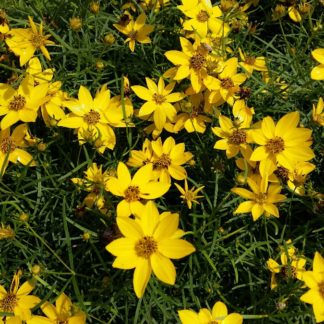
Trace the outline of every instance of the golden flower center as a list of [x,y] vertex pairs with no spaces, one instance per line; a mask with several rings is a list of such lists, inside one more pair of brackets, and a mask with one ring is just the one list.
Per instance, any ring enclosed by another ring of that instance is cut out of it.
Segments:
[[26,103],[26,98],[21,95],[20,94],[15,96],[14,96],[12,100],[10,101],[9,106],[8,105],[9,110],[17,111],[23,109]]
[[6,137],[2,139],[0,143],[0,151],[5,154],[6,154],[15,150],[16,146],[11,138],[12,137]]
[[86,114],[83,118],[86,123],[90,125],[94,125],[99,122],[100,118],[100,113],[97,112],[93,110],[90,110],[90,112]]
[[256,203],[261,204],[265,203],[267,199],[267,195],[264,193],[258,193],[260,194],[256,195],[255,200]]
[[140,200],[140,191],[138,186],[129,186],[125,191],[125,200],[128,202],[132,202]]
[[297,271],[296,267],[292,266],[283,266],[281,269],[281,274],[285,277],[296,278],[297,276]]
[[221,87],[226,89],[230,89],[230,88],[234,87],[234,84],[231,78],[224,78],[226,79],[222,79],[221,82]]
[[164,101],[165,103],[165,97],[163,95],[155,93],[152,97],[153,101],[157,104],[158,104],[158,105],[163,103]]
[[8,293],[7,293],[4,298],[0,301],[0,310],[6,312],[13,312],[15,307],[16,307],[17,303],[17,299],[16,294]]
[[274,171],[275,175],[281,179],[282,181],[287,182],[289,178],[289,173],[288,169],[287,169],[283,167],[278,167],[277,170]]
[[199,22],[206,22],[209,18],[209,17],[208,13],[204,10],[200,10],[200,12],[198,13],[196,17]]
[[245,143],[246,141],[246,131],[241,129],[238,129],[233,131],[232,135],[229,136],[228,140],[229,144],[239,145]]
[[42,46],[44,46],[46,38],[39,34],[37,34],[33,33],[30,42],[31,40],[32,45],[36,48],[38,48]]
[[275,154],[277,154],[283,151],[285,147],[284,146],[284,140],[280,137],[275,137],[275,138],[268,140],[267,145],[266,143],[266,148],[268,152]]
[[190,65],[193,69],[198,70],[199,70],[203,67],[206,62],[206,60],[204,56],[202,54],[198,53],[197,54],[191,57],[190,60]]
[[128,35],[128,37],[132,40],[136,40],[137,32],[138,31],[131,31]]
[[150,236],[145,236],[139,240],[136,244],[135,247],[135,251],[137,255],[137,256],[142,257],[148,259],[153,253],[157,252],[158,246],[158,244],[154,238]]
[[250,57],[246,57],[245,59],[245,63],[249,65],[253,65],[255,63],[256,59],[256,58],[252,56]]
[[171,164],[171,159],[169,155],[164,153],[157,159],[157,160],[153,162],[153,169],[161,169],[168,168]]
[[190,191],[186,191],[188,192],[185,192],[184,196],[187,201],[193,201],[195,199],[195,195],[194,192]]

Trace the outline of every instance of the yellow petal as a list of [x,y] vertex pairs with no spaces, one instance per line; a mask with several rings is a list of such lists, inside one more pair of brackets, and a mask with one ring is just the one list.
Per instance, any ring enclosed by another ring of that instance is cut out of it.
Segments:
[[167,258],[159,253],[153,253],[150,258],[152,269],[157,278],[162,281],[168,284],[173,285],[174,285],[176,277],[176,271],[174,266],[172,262]]
[[262,205],[258,204],[255,204],[252,209],[252,216],[254,221],[255,221],[264,213],[264,209]]
[[174,214],[168,213],[170,214],[165,214],[165,217],[161,220],[160,221],[154,233],[154,238],[158,241],[162,241],[162,240],[170,237],[177,231],[179,223],[179,216],[178,214]]
[[181,239],[166,239],[160,238],[162,241],[159,242],[158,247],[158,251],[163,255],[168,258],[175,259],[180,259],[196,251],[193,245],[186,241]]
[[240,188],[232,188],[231,191],[242,197],[246,199],[253,200],[255,198],[255,194],[250,191],[246,190],[248,189]]
[[274,122],[272,118],[268,116],[263,119],[261,126],[261,128],[265,137],[269,139],[271,139],[275,137],[275,126]]
[[319,62],[319,63],[324,64],[324,48],[320,48],[316,49],[312,51],[312,56],[315,57],[313,58]]
[[140,186],[138,187],[145,186],[153,177],[153,165],[150,163],[140,168],[135,174],[132,180],[130,185],[133,186]]
[[144,235],[149,236],[153,236],[153,234],[158,225],[159,221],[159,213],[157,208],[154,202],[153,201],[149,201],[145,206],[140,220],[141,225]]
[[198,314],[191,310],[179,310],[178,313],[180,319],[182,324],[199,324],[200,322],[198,316]]
[[142,86],[132,86],[131,88],[135,93],[138,97],[146,101],[152,101],[152,93],[146,88]]
[[222,302],[219,301],[215,303],[212,309],[212,315],[213,319],[217,318],[218,317],[226,317],[228,313],[226,305]]
[[35,287],[35,283],[34,283],[31,281],[27,281],[23,283],[18,290],[16,294],[18,295],[16,296],[21,296],[28,295]]
[[318,81],[324,80],[324,64],[320,64],[320,65],[314,67],[311,71],[311,78],[314,80],[320,80]]
[[143,232],[141,228],[135,220],[126,218],[117,218],[117,224],[119,229],[124,236],[130,238],[134,239],[138,239],[142,237],[143,236]]
[[145,186],[141,187],[141,192],[140,197],[146,199],[154,199],[158,198],[162,196],[169,190],[170,186],[170,184],[169,183],[165,183],[154,181],[145,184]]
[[275,136],[283,137],[282,136],[283,134],[292,129],[297,127],[299,122],[300,118],[299,112],[295,111],[297,112],[292,112],[285,115],[279,120],[276,126],[275,132]]
[[132,238],[126,237],[128,238],[120,238],[113,241],[106,246],[106,250],[115,256],[119,256],[123,257],[124,256],[128,256],[130,253],[136,256],[134,248],[138,238]]
[[51,303],[47,302],[46,302],[40,306],[43,312],[49,319],[53,320],[57,319],[58,315],[56,309]]
[[320,253],[316,251],[315,254],[313,262],[313,271],[315,272],[322,273],[320,272],[324,273],[324,259],[320,254]]
[[252,209],[255,204],[253,201],[244,201],[246,202],[242,202],[237,208],[234,212],[234,214],[243,213],[247,213],[251,212]]
[[151,266],[148,259],[143,258],[139,258],[136,268],[134,272],[133,281],[133,285],[135,293],[138,298],[141,298],[144,294],[144,293],[152,272]]
[[237,313],[232,313],[228,315],[222,322],[222,324],[241,324],[243,323],[243,319],[242,315],[241,315]]
[[[136,254],[132,251],[128,253],[123,253],[123,255],[117,257],[113,263],[112,266],[114,268],[122,269],[127,270],[135,268],[138,262],[138,258]],[[134,250],[134,245],[133,248]]]

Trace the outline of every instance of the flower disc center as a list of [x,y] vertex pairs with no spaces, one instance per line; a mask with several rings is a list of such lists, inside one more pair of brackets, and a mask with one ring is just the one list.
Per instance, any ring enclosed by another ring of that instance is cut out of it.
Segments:
[[197,15],[196,17],[199,22],[205,22],[209,19],[209,15],[208,14],[205,10],[201,10]]
[[284,149],[284,140],[280,137],[275,137],[275,138],[268,140],[267,145],[266,143],[266,148],[270,153],[277,154],[283,151]]
[[99,122],[100,118],[100,113],[97,112],[93,110],[89,110],[91,111],[83,117],[85,122],[90,125],[94,125]]
[[1,310],[5,312],[13,312],[15,307],[17,304],[17,299],[16,295],[11,293],[7,293],[3,299],[1,300],[0,301],[0,310]]
[[9,110],[17,111],[23,109],[26,103],[26,99],[22,95],[18,94],[20,95],[13,96],[15,97],[10,101],[9,106],[8,105]]
[[142,238],[136,243],[135,248],[136,254],[140,257],[142,257],[148,259],[151,255],[157,251],[158,245],[156,241],[153,237],[149,236],[145,236]]
[[191,57],[190,60],[190,65],[193,69],[198,70],[199,70],[203,67],[206,62],[206,60],[204,56],[202,54],[198,53],[197,54]]
[[16,146],[11,138],[12,137],[6,137],[2,139],[0,143],[0,151],[4,153],[5,154],[10,153],[8,152],[13,152],[15,150]]
[[229,136],[228,141],[231,144],[238,145],[242,144],[246,142],[246,131],[239,129],[236,130]]
[[161,169],[168,168],[171,163],[171,159],[168,154],[163,153],[159,158],[159,159],[153,162],[153,168],[156,169]]
[[155,93],[152,97],[153,101],[157,104],[158,104],[158,105],[163,103],[164,101],[165,103],[165,99],[163,95]]
[[130,186],[126,189],[125,194],[125,200],[128,202],[132,202],[140,200],[140,191],[138,186]]

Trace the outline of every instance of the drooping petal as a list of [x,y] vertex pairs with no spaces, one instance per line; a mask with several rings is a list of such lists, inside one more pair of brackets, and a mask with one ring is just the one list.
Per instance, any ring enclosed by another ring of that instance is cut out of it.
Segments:
[[174,266],[170,259],[164,256],[159,253],[153,253],[150,258],[152,269],[157,278],[162,281],[168,284],[173,285],[174,285],[176,277],[176,271]]
[[151,275],[152,270],[148,259],[143,258],[139,258],[137,265],[134,272],[133,281],[133,285],[135,293],[138,298],[141,298],[144,294],[147,285]]

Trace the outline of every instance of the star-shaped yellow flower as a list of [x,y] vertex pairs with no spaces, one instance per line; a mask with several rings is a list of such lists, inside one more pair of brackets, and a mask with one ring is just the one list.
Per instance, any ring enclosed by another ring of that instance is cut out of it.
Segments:
[[177,112],[175,108],[171,103],[179,101],[183,99],[185,95],[179,92],[171,93],[176,83],[174,81],[166,86],[162,77],[160,77],[157,85],[150,78],[146,78],[147,88],[140,86],[132,86],[131,88],[139,98],[148,101],[140,107],[138,117],[149,118],[152,113],[154,122],[157,129],[162,130],[167,120],[173,122],[175,118]]
[[115,240],[105,247],[108,251],[117,257],[113,263],[113,267],[121,269],[131,269],[135,268],[133,280],[133,285],[136,296],[140,298],[143,296],[152,272],[153,272],[158,279],[170,285],[174,285],[176,277],[176,271],[174,266],[170,259],[180,259],[194,252],[195,248],[189,243],[180,238],[184,235],[183,231],[178,229],[179,221],[179,215],[166,212],[160,215],[154,203],[155,202],[148,202],[143,210],[139,219],[117,218],[117,224],[120,231],[124,237]]

